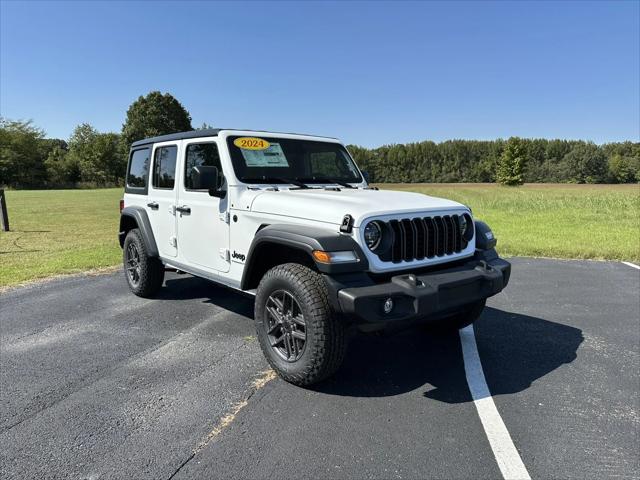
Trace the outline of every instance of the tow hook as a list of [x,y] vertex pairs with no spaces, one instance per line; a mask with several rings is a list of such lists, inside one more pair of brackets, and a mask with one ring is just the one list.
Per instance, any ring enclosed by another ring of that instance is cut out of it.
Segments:
[[412,287],[415,287],[420,288],[425,286],[424,282],[417,278],[415,274],[407,274],[409,275],[404,275],[400,277],[399,278],[400,282]]
[[485,271],[489,272],[494,270],[492,266],[488,264],[485,260],[479,260],[476,269],[480,268]]

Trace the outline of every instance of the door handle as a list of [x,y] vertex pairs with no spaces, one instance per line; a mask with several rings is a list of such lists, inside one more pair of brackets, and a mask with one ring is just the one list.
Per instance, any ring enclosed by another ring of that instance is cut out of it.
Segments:
[[147,203],[147,206],[154,210],[158,209],[159,208],[159,204],[156,202],[151,202]]
[[191,212],[191,210],[189,206],[183,205],[184,206],[180,206],[176,207],[176,211],[177,211],[184,214],[190,214]]

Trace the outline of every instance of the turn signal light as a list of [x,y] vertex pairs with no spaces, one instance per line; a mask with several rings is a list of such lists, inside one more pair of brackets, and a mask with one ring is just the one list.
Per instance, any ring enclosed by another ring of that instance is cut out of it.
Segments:
[[120,214],[124,208],[124,199],[121,199],[119,202],[119,206]]
[[316,250],[314,250],[313,253],[314,258],[318,261],[322,263],[331,263],[331,257],[329,253],[324,251]]
[[358,258],[353,251],[343,251],[329,252],[318,250],[314,250],[312,254],[314,258],[317,262],[328,264],[339,263],[358,262]]

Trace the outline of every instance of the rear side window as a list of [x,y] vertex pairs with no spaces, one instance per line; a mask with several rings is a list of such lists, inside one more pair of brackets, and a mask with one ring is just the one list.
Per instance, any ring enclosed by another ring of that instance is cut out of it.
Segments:
[[127,176],[127,186],[134,188],[146,188],[148,175],[149,166],[150,152],[148,148],[132,151],[131,158],[129,164],[129,170]]
[[193,189],[192,176],[193,168],[196,166],[215,166],[219,169],[220,179],[222,178],[222,170],[218,148],[216,143],[202,143],[198,144],[188,144],[186,151],[184,184],[186,189]]
[[152,183],[154,188],[165,189],[174,189],[177,154],[177,146],[167,146],[158,148],[155,150],[154,161],[153,178]]

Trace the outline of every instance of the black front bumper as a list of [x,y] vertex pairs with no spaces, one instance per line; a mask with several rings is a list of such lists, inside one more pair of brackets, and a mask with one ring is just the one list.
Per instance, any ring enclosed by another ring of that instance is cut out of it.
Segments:
[[[334,282],[332,290],[337,295],[336,301],[338,309],[359,323],[375,324],[419,320],[435,319],[453,313],[471,303],[476,302],[497,294],[505,288],[509,280],[511,267],[510,263],[498,257],[494,250],[477,252],[474,258],[453,267],[415,274],[409,273],[400,274],[380,283],[371,282],[367,285],[358,285],[355,280],[341,284]],[[390,298],[393,302],[393,309],[388,313],[384,313],[384,302]]]

